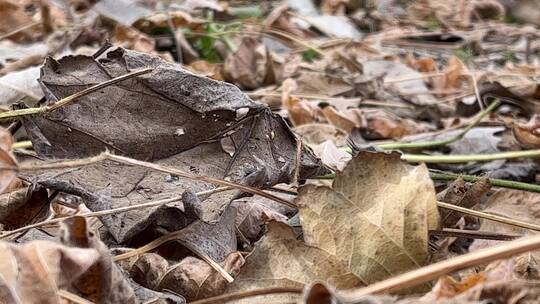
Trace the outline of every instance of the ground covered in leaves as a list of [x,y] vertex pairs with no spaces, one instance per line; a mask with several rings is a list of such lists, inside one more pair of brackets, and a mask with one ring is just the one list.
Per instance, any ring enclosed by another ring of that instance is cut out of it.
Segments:
[[540,183],[540,4],[534,0],[415,1],[381,0],[222,1],[204,0],[166,1],[153,0],[0,0],[0,283],[0,303],[368,303],[372,304],[417,303],[538,303],[540,299]]

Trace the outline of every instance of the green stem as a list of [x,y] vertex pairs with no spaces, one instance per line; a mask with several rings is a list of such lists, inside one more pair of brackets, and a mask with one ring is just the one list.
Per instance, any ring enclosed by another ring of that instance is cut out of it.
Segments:
[[[499,179],[490,178],[489,181],[493,186],[498,187],[508,188],[527,191],[540,193],[540,185],[535,184],[531,184],[509,180]],[[436,172],[430,171],[430,177],[434,180],[452,181],[460,177],[464,180],[468,182],[475,182],[481,179],[481,177],[470,175],[466,175],[450,173],[442,172]]]
[[445,140],[441,140],[418,142],[401,142],[389,143],[377,145],[377,147],[387,150],[394,149],[421,148],[430,148],[442,146],[450,144],[457,141],[461,139],[474,127],[479,124],[482,119],[496,108],[500,104],[500,100],[494,100],[486,109],[481,112],[472,120],[470,124],[465,127],[460,133],[453,137]]
[[420,162],[429,163],[462,163],[474,161],[488,161],[504,159],[523,158],[527,157],[531,158],[535,158],[540,157],[540,149],[533,149],[535,150],[516,151],[502,152],[498,153],[486,154],[455,155],[431,155],[409,154],[402,154],[401,158],[409,162],[422,163]]

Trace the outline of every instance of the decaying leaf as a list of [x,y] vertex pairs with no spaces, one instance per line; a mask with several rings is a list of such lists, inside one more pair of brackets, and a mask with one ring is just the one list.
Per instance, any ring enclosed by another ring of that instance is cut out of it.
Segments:
[[[202,298],[209,297],[223,293],[227,286],[228,282],[216,271],[205,262],[195,257],[187,257],[179,263],[170,267],[160,280],[157,289],[160,290],[170,290],[183,295],[189,301],[193,301]],[[244,259],[240,253],[231,253],[223,262],[223,269],[233,276],[236,276],[240,270],[240,268],[244,263]]]
[[[466,208],[472,208],[481,202],[482,197],[490,190],[491,186],[488,177],[484,177],[471,185],[467,185],[460,177],[450,184],[443,194],[438,194],[441,201]],[[457,223],[462,216],[462,214],[448,210],[441,210],[441,223],[443,227],[451,227]]]
[[72,248],[49,241],[35,241],[22,245],[17,245],[5,242],[0,242],[0,284],[0,303],[57,303],[61,300],[56,290],[69,288],[72,283],[78,279],[100,259],[100,253],[92,248]]
[[[10,132],[4,128],[0,128],[0,165],[13,169],[17,167],[17,162],[15,158],[12,153],[13,138]],[[10,185],[15,179],[17,175],[15,170],[11,170],[0,170],[0,193],[4,192]]]
[[89,230],[85,218],[81,217],[74,217],[64,221],[64,230],[61,237],[62,243],[74,247],[86,248],[93,249],[98,252],[100,256],[98,260],[83,274],[72,283],[75,290],[85,298],[97,303],[136,303],[137,301],[134,292],[118,266],[112,261],[109,249],[96,235],[95,233]]
[[363,284],[361,280],[349,271],[346,262],[340,260],[333,254],[318,248],[312,247],[297,239],[291,227],[283,223],[271,221],[268,226],[268,231],[265,235],[256,245],[255,249],[246,259],[246,263],[242,268],[234,283],[229,286],[228,291],[256,289],[263,287],[301,287],[316,280],[325,281],[339,288],[349,288]]
[[343,171],[337,173],[332,187],[308,185],[300,188],[297,201],[300,208],[300,215],[305,237],[307,243],[316,246],[345,261],[353,273],[367,283],[372,283],[421,266],[426,262],[428,251],[428,230],[438,227],[439,216],[436,205],[434,186],[424,165],[412,166],[401,161],[397,153],[387,154],[381,153],[362,152],[349,162]]
[[29,185],[0,195],[0,222],[4,227],[5,229],[10,230],[21,227],[32,222],[36,222],[45,218],[49,214],[48,194],[46,189]]
[[536,149],[540,148],[540,114],[535,114],[528,123],[522,123],[516,122],[513,127],[513,133],[518,142],[525,148],[532,149]]

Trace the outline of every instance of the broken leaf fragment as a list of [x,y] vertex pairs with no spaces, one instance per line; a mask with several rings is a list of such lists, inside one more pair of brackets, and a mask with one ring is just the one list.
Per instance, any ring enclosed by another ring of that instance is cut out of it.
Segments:
[[428,230],[438,227],[439,216],[436,205],[435,189],[425,165],[411,166],[400,160],[398,153],[382,153],[362,152],[349,162],[342,172],[337,172],[332,187],[308,185],[301,188],[297,199],[305,239],[308,244],[315,246],[345,261],[351,271],[366,283],[372,283],[422,266],[426,261],[428,254]]

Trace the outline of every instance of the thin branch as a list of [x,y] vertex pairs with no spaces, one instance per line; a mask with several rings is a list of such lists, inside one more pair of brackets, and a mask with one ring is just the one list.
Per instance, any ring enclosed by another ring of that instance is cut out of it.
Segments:
[[189,303],[192,304],[220,304],[225,303],[231,301],[243,299],[258,296],[272,294],[287,293],[302,294],[302,288],[286,287],[271,287],[269,288],[265,288],[253,290],[236,292],[199,300]]
[[445,228],[441,230],[430,230],[429,233],[430,236],[454,237],[476,239],[483,239],[492,240],[507,241],[514,240],[523,236],[518,235],[512,235],[495,233],[486,231],[467,230],[457,229]]
[[135,71],[134,71],[118,77],[111,79],[90,87],[81,91],[61,99],[52,105],[37,108],[33,108],[21,109],[5,112],[0,113],[0,121],[13,119],[26,116],[33,115],[42,114],[48,112],[53,111],[59,108],[70,104],[77,99],[91,93],[116,83],[124,81],[131,78],[151,72],[154,69],[150,68],[147,68]]
[[434,280],[442,276],[455,271],[469,267],[487,263],[497,260],[511,257],[518,254],[540,249],[540,234],[534,236],[516,240],[500,245],[480,250],[436,263],[417,269],[365,287],[354,290],[340,292],[340,297],[344,303],[357,303],[363,296],[371,294],[392,293]]
[[459,212],[465,214],[497,222],[505,224],[519,227],[536,231],[540,231],[540,225],[538,225],[517,220],[506,217],[496,215],[484,212],[474,210],[442,202],[438,201],[436,206],[446,209]]
[[[87,213],[81,214],[76,214],[54,219],[47,220],[22,227],[10,231],[6,231],[0,234],[0,239],[6,238],[16,234],[24,232],[30,229],[59,223],[67,219],[78,217],[82,217],[86,218],[91,217],[97,217],[114,214],[126,212],[133,210],[141,209],[146,208],[157,207],[181,200],[181,197],[172,197],[174,198],[163,199],[155,201],[134,205],[122,207],[106,210]],[[211,190],[203,191],[196,193],[197,196],[203,196],[233,189],[229,187],[222,187],[214,189]]]

